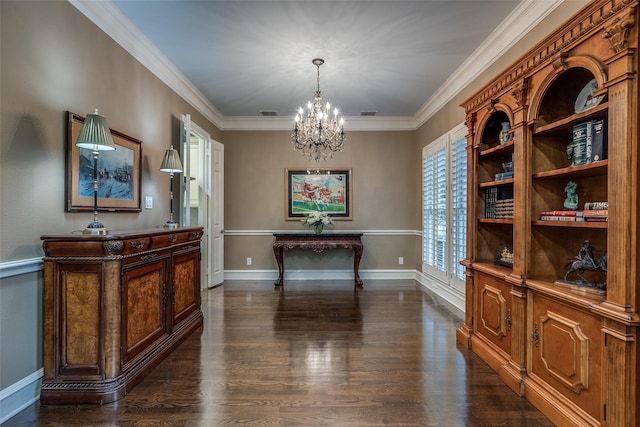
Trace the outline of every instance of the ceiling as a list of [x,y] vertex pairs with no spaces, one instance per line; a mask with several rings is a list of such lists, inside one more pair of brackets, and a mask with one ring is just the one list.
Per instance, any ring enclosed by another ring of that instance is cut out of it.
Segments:
[[[241,128],[240,122],[265,123],[269,120],[281,123],[290,123],[291,117],[312,98],[317,84],[317,71],[311,60],[319,56],[326,61],[320,68],[320,86],[325,98],[338,108],[351,121],[374,120],[397,121],[400,127],[414,127],[429,114],[430,104],[437,94],[441,98],[483,70],[501,50],[509,47],[505,40],[512,42],[556,6],[558,1],[533,2],[529,0],[355,1],[296,1],[116,0],[101,2],[69,0],[79,9],[171,86],[188,99],[220,128]],[[514,32],[512,22],[516,19],[527,23]],[[375,112],[375,117],[360,117],[363,112]],[[276,117],[263,117],[263,112],[275,112]],[[544,8],[531,3],[545,3]]]

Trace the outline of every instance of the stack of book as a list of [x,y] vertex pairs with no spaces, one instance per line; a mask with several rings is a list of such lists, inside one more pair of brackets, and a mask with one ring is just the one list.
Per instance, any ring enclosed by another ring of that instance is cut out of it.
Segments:
[[590,222],[608,222],[608,202],[586,202],[583,209],[584,220]]
[[495,219],[513,219],[514,215],[514,198],[506,199],[497,200],[495,204]]
[[485,218],[490,219],[513,219],[513,190],[512,186],[500,186],[498,187],[490,187],[485,189]]
[[583,211],[579,210],[547,210],[540,212],[540,219],[547,221],[584,221]]
[[494,179],[495,181],[499,181],[513,178],[514,177],[513,168],[513,160],[510,160],[512,161],[502,163],[502,165],[504,172],[494,174]]
[[571,166],[582,165],[597,161],[607,159],[607,147],[606,122],[604,118],[600,118],[573,125],[572,141],[569,148],[572,161]]

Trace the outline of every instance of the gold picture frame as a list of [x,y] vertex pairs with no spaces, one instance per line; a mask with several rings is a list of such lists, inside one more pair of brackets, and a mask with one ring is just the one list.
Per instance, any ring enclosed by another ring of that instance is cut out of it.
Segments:
[[[141,163],[142,141],[129,136],[121,132],[110,129],[117,150],[100,152],[98,159],[99,180],[97,201],[99,211],[120,212],[141,212]],[[93,168],[91,158],[91,150],[79,148],[75,144],[85,117],[67,111],[68,120],[67,127],[67,152],[65,168],[65,211],[70,212],[93,211]]]

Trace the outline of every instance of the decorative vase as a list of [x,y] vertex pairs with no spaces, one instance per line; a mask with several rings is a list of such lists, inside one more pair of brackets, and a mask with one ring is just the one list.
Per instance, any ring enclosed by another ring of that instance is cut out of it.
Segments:
[[324,226],[322,222],[319,222],[314,224],[314,230],[316,234],[319,234],[323,232],[323,230]]
[[501,125],[502,129],[499,133],[499,141],[500,145],[502,145],[508,142],[512,139],[512,135],[509,132],[510,127],[510,123],[508,122],[502,122]]

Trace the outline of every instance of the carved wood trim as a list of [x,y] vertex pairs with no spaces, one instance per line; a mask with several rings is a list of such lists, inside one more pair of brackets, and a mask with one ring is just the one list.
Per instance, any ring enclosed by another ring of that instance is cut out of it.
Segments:
[[[584,14],[579,14],[524,55],[513,65],[491,82],[475,95],[462,104],[467,112],[476,110],[490,99],[495,99],[517,81],[530,75],[537,71],[555,57],[582,38],[592,34],[602,28],[608,20],[620,11],[626,8],[633,9],[637,0],[614,0],[607,2],[594,2],[586,8]],[[630,19],[615,18],[620,22],[613,22],[610,31],[616,31],[616,24],[622,29],[624,25],[629,25]],[[624,16],[633,15],[633,11],[629,10]]]

